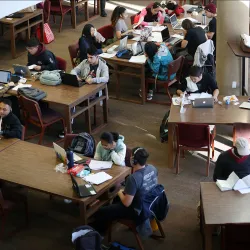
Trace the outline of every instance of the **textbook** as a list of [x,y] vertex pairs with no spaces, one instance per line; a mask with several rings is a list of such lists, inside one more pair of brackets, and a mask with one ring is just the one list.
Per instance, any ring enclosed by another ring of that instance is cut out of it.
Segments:
[[248,193],[250,193],[250,175],[248,175],[241,179],[233,172],[232,172],[229,176],[227,180],[218,180],[216,181],[216,185],[218,186],[221,191],[225,191],[232,190],[238,191],[243,194]]

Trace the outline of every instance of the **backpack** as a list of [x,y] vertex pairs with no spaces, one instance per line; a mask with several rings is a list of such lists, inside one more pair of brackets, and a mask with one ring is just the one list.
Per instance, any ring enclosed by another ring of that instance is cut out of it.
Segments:
[[165,114],[160,127],[160,135],[161,141],[162,143],[168,141],[168,120],[170,112],[171,111],[167,111],[166,114]]
[[59,72],[60,72],[59,70],[55,70],[51,71],[46,70],[42,72],[39,79],[41,83],[42,84],[46,85],[53,86],[61,84],[62,81],[61,76]]
[[33,100],[38,101],[46,97],[48,95],[45,92],[39,89],[31,87],[22,87],[24,88],[19,88],[18,90],[18,94],[22,95],[28,98]]
[[85,132],[79,134],[73,139],[70,147],[72,151],[83,155],[89,157],[94,157],[95,149],[95,141],[93,137],[89,134]]
[[101,244],[102,238],[100,234],[91,227],[86,225],[87,226],[82,226],[75,229],[72,233],[72,241],[75,247],[75,250],[102,250]]
[[135,250],[135,248],[133,248],[127,247],[117,242],[114,242],[110,244],[112,245],[107,249],[110,250]]

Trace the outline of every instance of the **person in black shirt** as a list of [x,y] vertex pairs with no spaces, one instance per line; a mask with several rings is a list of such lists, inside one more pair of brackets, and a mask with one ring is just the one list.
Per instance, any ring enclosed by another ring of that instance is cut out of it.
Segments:
[[216,181],[217,179],[222,180],[226,180],[232,172],[235,172],[236,174],[239,178],[243,178],[248,175],[250,174],[250,153],[248,140],[242,137],[238,137],[236,141],[235,145],[236,146],[231,149],[220,154],[220,155],[217,160],[213,176],[213,180]]
[[214,54],[215,56],[216,54],[216,17],[215,19],[216,13],[216,7],[213,3],[209,3],[211,4],[206,5],[205,9],[205,13],[208,18],[212,18],[208,25],[209,29],[209,32],[208,30],[207,35],[208,39],[212,39],[214,44],[215,49]]
[[206,42],[207,38],[204,30],[200,27],[195,27],[193,23],[193,22],[188,19],[185,19],[182,23],[182,28],[184,29],[183,34],[184,32],[184,39],[181,44],[181,48],[183,49],[186,48],[189,55],[193,58],[195,54],[197,47],[201,44],[205,42]]
[[179,96],[183,95],[183,92],[186,91],[189,93],[198,93],[207,92],[213,95],[213,97],[216,103],[218,100],[219,90],[216,82],[214,78],[210,75],[206,73],[202,73],[202,68],[198,66],[192,66],[190,69],[189,76],[184,79],[177,91],[177,93]]
[[10,100],[9,99],[1,98],[0,101],[0,137],[11,138],[16,138],[21,139],[22,135],[22,126],[18,118],[12,113],[12,109],[11,106],[12,104]]

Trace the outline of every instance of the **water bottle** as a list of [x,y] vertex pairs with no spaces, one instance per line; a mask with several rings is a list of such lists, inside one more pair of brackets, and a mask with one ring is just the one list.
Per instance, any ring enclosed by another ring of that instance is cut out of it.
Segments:
[[67,163],[68,169],[72,168],[74,165],[73,151],[69,150],[71,151],[67,151]]
[[202,25],[206,25],[206,14],[202,14]]

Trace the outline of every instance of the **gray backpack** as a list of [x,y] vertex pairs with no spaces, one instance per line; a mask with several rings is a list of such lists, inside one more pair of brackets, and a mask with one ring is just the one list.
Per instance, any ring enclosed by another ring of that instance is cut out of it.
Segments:
[[46,70],[45,72],[44,70],[40,76],[40,80],[41,84],[53,86],[61,84],[62,81],[60,73],[60,70],[48,71]]

